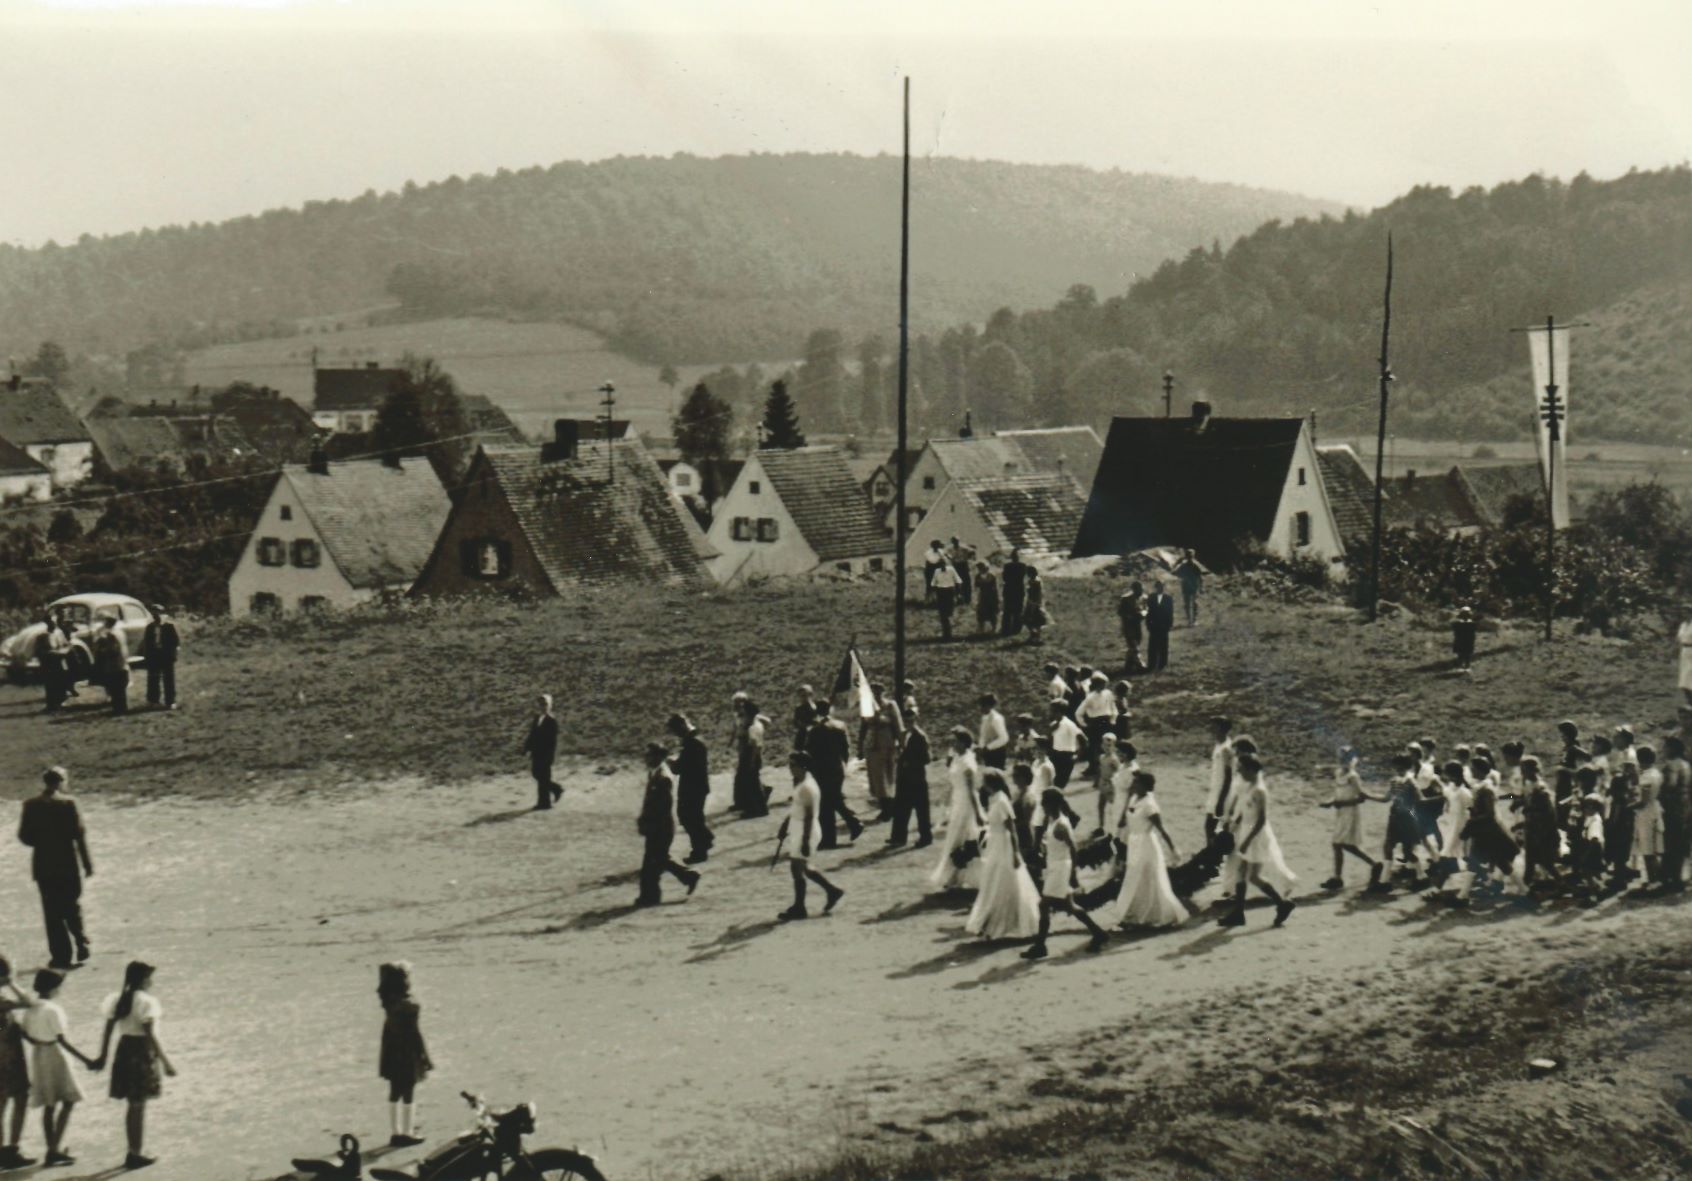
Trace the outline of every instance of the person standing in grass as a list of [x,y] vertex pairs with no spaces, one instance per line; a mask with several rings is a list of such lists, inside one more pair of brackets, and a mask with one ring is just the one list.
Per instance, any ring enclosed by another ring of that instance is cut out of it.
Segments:
[[153,604],[150,609],[152,618],[144,630],[142,645],[147,678],[147,698],[149,706],[172,710],[176,709],[176,667],[181,641],[178,627],[161,604]]
[[1634,817],[1635,829],[1632,854],[1643,867],[1647,880],[1654,883],[1661,881],[1664,830],[1661,794],[1663,775],[1657,764],[1656,750],[1650,746],[1634,747],[1638,776],[1637,786],[1638,802]]
[[74,1057],[90,1068],[95,1063],[68,1041],[66,1014],[55,998],[66,979],[61,973],[44,968],[35,974],[33,985],[37,1000],[18,1019],[23,1039],[31,1045],[30,1066],[30,1105],[41,1109],[47,1149],[43,1164],[50,1166],[74,1164],[76,1159],[65,1150],[64,1135],[74,1108],[85,1096],[72,1073],[69,1058]]
[[679,751],[674,764],[676,775],[676,811],[678,820],[689,837],[690,850],[684,860],[690,865],[706,861],[715,839],[706,821],[705,810],[710,791],[708,751],[697,729],[683,714],[673,714],[667,719],[666,730],[679,740]]
[[564,794],[563,788],[552,779],[559,734],[559,722],[552,712],[553,700],[550,694],[542,693],[536,699],[537,714],[531,721],[520,750],[529,756],[532,777],[536,786],[535,810],[550,810]]
[[1361,806],[1365,801],[1385,802],[1385,797],[1373,796],[1364,789],[1358,769],[1359,754],[1354,748],[1347,746],[1340,749],[1333,796],[1321,806],[1335,811],[1331,841],[1333,853],[1333,876],[1322,884],[1322,889],[1335,890],[1343,888],[1343,865],[1347,853],[1370,866],[1370,887],[1380,882],[1385,865],[1362,851]]
[[1237,769],[1241,780],[1239,805],[1233,816],[1232,829],[1236,837],[1236,851],[1240,861],[1241,878],[1235,886],[1235,907],[1219,921],[1219,925],[1229,927],[1245,925],[1245,898],[1248,884],[1265,894],[1276,906],[1275,927],[1282,926],[1296,907],[1289,892],[1297,879],[1287,866],[1270,820],[1268,790],[1262,774],[1262,766],[1254,752],[1239,755]]
[[930,581],[935,598],[942,639],[947,640],[952,639],[952,618],[956,607],[961,581],[958,573],[952,563],[943,556]]
[[1175,623],[1175,602],[1167,592],[1164,582],[1160,579],[1155,581],[1153,591],[1146,603],[1147,664],[1150,671],[1161,671],[1168,666],[1169,639]]
[[45,696],[44,705],[45,712],[52,713],[60,711],[69,692],[71,674],[67,664],[70,651],[70,638],[53,616],[49,615],[43,619],[44,629],[35,646]]
[[1202,592],[1203,570],[1197,560],[1194,549],[1187,548],[1173,571],[1180,585],[1186,624],[1189,628],[1195,626],[1198,612],[1198,598]]
[[95,674],[102,687],[106,690],[113,715],[125,715],[128,711],[128,695],[131,679],[128,646],[112,617],[102,620],[92,642],[92,651]]
[[909,824],[914,814],[918,836],[914,847],[923,848],[932,844],[929,791],[927,768],[932,756],[928,735],[919,722],[920,713],[913,701],[904,718],[906,725],[897,760],[896,791],[888,847],[902,847],[906,842]]
[[1013,548],[1001,571],[1000,580],[1003,603],[1001,635],[1007,637],[1019,634],[1023,627],[1027,577],[1030,568],[1020,560],[1020,549]]
[[30,1081],[22,1031],[17,1022],[32,1003],[12,980],[10,963],[0,955],[0,1170],[22,1169],[36,1163],[34,1158],[25,1157],[21,1152],[20,1143],[25,1122],[30,1090]]
[[1026,600],[1023,618],[1024,624],[1029,633],[1028,644],[1043,644],[1043,630],[1052,623],[1052,619],[1044,604],[1044,584],[1037,568],[1029,567],[1026,585]]
[[1075,847],[1072,823],[1068,817],[1068,805],[1061,791],[1050,787],[1040,797],[1040,824],[1043,867],[1040,890],[1038,927],[1034,943],[1022,953],[1023,958],[1033,960],[1047,957],[1047,940],[1053,913],[1060,912],[1076,918],[1091,934],[1088,951],[1097,953],[1108,942],[1108,933],[1073,899],[1079,883],[1075,865]]
[[1662,814],[1663,836],[1663,852],[1661,866],[1661,879],[1663,892],[1680,893],[1686,889],[1684,874],[1692,831],[1692,764],[1687,763],[1685,741],[1677,735],[1664,738],[1662,776],[1658,791],[1658,799]]
[[637,831],[644,839],[644,855],[639,876],[640,890],[634,905],[639,908],[657,906],[662,902],[661,879],[666,872],[684,885],[690,897],[702,879],[699,873],[677,864],[670,855],[675,830],[673,782],[668,767],[668,752],[662,744],[652,743],[646,749],[645,761],[648,772],[641,811],[637,820]]
[[939,539],[934,539],[924,557],[925,599],[936,599],[935,579],[940,570],[947,562],[943,544]]
[[1129,590],[1118,599],[1117,612],[1122,636],[1126,651],[1123,673],[1130,676],[1146,670],[1140,654],[1145,634],[1145,626],[1147,613],[1142,584],[1136,581],[1130,583]]
[[976,562],[975,601],[978,634],[991,635],[997,630],[999,621],[1000,595],[998,580],[986,562]]
[[[413,996],[410,964],[403,961],[380,964],[377,997],[384,1011],[379,1060],[379,1076],[388,1083],[391,1127],[390,1145],[394,1147],[413,1147],[424,1141],[415,1134],[415,1091],[433,1069],[420,1026],[420,1006]],[[114,1062],[113,1095],[118,1098],[117,1066]],[[132,992],[130,976],[126,973],[125,990]],[[132,1048],[131,1055],[138,1058],[141,1050]],[[140,964],[149,980],[152,971]]]
[[1470,672],[1476,648],[1477,628],[1472,609],[1466,605],[1459,608],[1452,624],[1453,650],[1457,668],[1464,672]]
[[810,859],[821,844],[823,833],[820,817],[823,807],[821,788],[814,777],[809,757],[804,752],[794,752],[789,760],[794,786],[788,819],[784,820],[778,840],[790,841],[788,857],[794,890],[794,903],[776,917],[781,922],[808,918],[806,899],[808,881],[817,884],[825,892],[824,914],[831,913],[845,893],[810,865]]
[[[159,1098],[162,1092],[161,1072],[173,1078],[176,1073],[157,1038],[157,1024],[163,1009],[151,992],[154,968],[139,959],[127,964],[122,989],[105,1000],[102,1010],[107,1018],[100,1050],[92,1069],[99,1071],[105,1067],[114,1032],[119,1034],[115,1053],[111,1058],[110,1098],[127,1103],[125,1126],[128,1150],[124,1168],[140,1169],[156,1162],[144,1154],[145,1109],[149,1100]],[[425,1051],[409,1085],[413,1088],[429,1070]],[[412,1005],[411,1028],[416,1031],[416,1005],[405,998]],[[384,1066],[388,1032],[384,1027]],[[395,1021],[394,1009],[390,1007],[388,1022]],[[415,1034],[421,1051],[421,1033]]]
[[32,849],[32,871],[40,896],[52,967],[63,972],[81,965],[90,955],[90,942],[84,930],[80,902],[84,877],[95,873],[76,801],[61,792],[68,782],[68,774],[62,766],[53,766],[43,773],[43,792],[22,804],[18,836],[20,842]]

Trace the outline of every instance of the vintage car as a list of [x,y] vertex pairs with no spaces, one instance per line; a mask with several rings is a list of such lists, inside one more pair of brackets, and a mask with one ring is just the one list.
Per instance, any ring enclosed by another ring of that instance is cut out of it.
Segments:
[[[152,616],[146,607],[133,597],[108,593],[88,593],[65,596],[50,604],[42,614],[58,620],[69,620],[73,628],[73,636],[85,651],[93,628],[106,619],[114,619],[127,644],[132,666],[143,663],[141,648],[143,633]],[[45,629],[45,624],[39,620],[0,642],[0,664],[4,665],[8,679],[19,683],[39,676],[38,642]]]

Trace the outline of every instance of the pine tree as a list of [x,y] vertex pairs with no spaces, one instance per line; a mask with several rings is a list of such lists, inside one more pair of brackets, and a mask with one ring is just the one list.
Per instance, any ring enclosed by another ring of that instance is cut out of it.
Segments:
[[870,335],[861,342],[858,349],[859,369],[859,395],[858,430],[866,434],[875,434],[882,430],[886,417],[884,393],[886,373],[885,361],[887,350],[885,343],[879,335]]
[[771,385],[765,408],[762,429],[761,449],[791,449],[806,446],[806,440],[801,430],[795,405],[788,392],[786,382],[778,379]]
[[732,408],[725,400],[714,396],[704,381],[697,383],[672,420],[672,433],[682,458],[692,464],[699,460],[725,458],[728,454],[733,416]]

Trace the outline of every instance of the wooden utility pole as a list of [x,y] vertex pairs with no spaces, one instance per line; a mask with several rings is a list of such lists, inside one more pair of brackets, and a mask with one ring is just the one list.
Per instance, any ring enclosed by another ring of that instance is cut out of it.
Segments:
[[907,538],[906,499],[908,432],[908,335],[910,160],[910,79],[906,77],[903,83],[903,148],[900,251],[897,434],[895,469],[895,633],[894,676],[891,690],[895,701],[900,701],[906,676],[906,544]]
[[1389,231],[1379,370],[1379,410],[1371,556],[1369,621],[1377,620],[1380,591],[1380,564],[1384,483],[1384,466],[1389,385],[1394,379],[1389,362],[1389,346],[1393,265],[1393,241]]
[[1171,371],[1166,370],[1163,376],[1162,382],[1165,404],[1165,419],[1172,417],[1172,393],[1175,382],[1175,377]]
[[602,395],[602,404],[604,416],[604,436],[607,446],[607,475],[608,483],[614,483],[614,449],[613,445],[614,384],[608,380],[598,390]]

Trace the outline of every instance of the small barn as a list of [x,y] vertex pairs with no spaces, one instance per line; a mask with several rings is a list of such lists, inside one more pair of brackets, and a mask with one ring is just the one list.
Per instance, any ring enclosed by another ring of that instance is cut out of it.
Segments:
[[0,386],[0,438],[22,451],[48,471],[54,488],[72,487],[90,478],[93,470],[93,442],[85,426],[72,412],[52,385],[14,374]]
[[314,397],[312,411],[313,422],[319,428],[330,432],[356,434],[370,431],[374,426],[378,412],[390,393],[407,375],[403,369],[381,367],[376,361],[357,367],[320,367],[314,369]]
[[705,562],[715,554],[689,512],[671,492],[668,482],[637,435],[608,442],[579,444],[573,420],[560,420],[551,443],[538,447],[480,449],[473,459],[455,503],[412,588],[413,596],[450,597],[490,593],[552,596],[572,585],[624,582],[637,587],[656,583],[707,586],[710,580]]
[[907,539],[906,560],[911,569],[919,569],[933,540],[948,546],[953,536],[972,548],[980,559],[1002,558],[1015,548],[1023,561],[1036,564],[1067,558],[1074,546],[1087,502],[1079,484],[1067,475],[1041,474],[953,480]]
[[447,494],[427,460],[374,459],[332,463],[318,451],[307,464],[284,466],[229,583],[231,614],[354,607],[383,593],[409,589],[427,559],[452,507]]
[[822,571],[856,574],[891,566],[894,547],[840,450],[832,447],[810,447],[791,450],[758,450],[748,457],[735,482],[716,510],[707,539],[718,553],[711,570],[718,582],[728,586],[755,577],[804,575]]
[[1304,418],[1214,418],[1207,402],[1197,402],[1187,418],[1116,417],[1111,424],[1072,556],[1120,555],[1154,547],[1193,548],[1206,566],[1229,567],[1243,545],[1256,545],[1282,557],[1313,557],[1326,561],[1342,561],[1345,547],[1326,493],[1308,423]]

